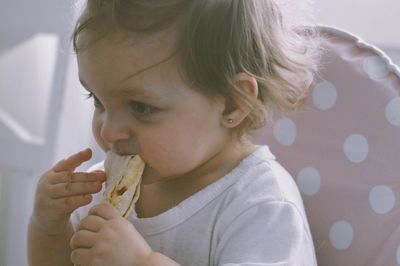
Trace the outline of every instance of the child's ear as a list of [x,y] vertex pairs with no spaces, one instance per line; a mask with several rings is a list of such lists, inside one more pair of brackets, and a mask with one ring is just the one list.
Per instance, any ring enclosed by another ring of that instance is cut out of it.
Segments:
[[[239,125],[247,116],[251,112],[252,108],[248,108],[251,106],[239,106],[227,100],[225,102],[225,108],[222,119],[223,119],[222,124],[227,128],[233,128]],[[247,96],[247,99],[251,101],[256,101],[258,96],[258,87],[257,80],[253,77],[246,73],[242,72],[235,75],[233,79],[234,85],[240,90],[242,94]]]

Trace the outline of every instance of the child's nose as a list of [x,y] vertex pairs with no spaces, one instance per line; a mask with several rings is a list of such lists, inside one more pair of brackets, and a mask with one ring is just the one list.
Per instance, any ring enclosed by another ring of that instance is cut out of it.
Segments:
[[103,122],[101,128],[100,135],[106,142],[110,143],[114,143],[118,141],[125,140],[129,139],[131,135],[130,133],[129,124],[122,117],[114,116],[108,116],[103,119]]

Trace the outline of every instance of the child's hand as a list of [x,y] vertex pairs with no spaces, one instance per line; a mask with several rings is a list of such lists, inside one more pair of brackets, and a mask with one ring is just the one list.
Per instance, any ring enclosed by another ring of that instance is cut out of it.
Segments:
[[91,158],[92,154],[91,149],[87,149],[59,162],[50,170],[42,176],[38,184],[36,192],[34,208],[32,216],[32,222],[46,234],[55,236],[64,233],[71,214],[74,210],[91,202],[92,198],[91,194],[101,191],[102,184],[105,180],[105,174],[101,171],[97,171],[92,173],[72,172],[81,164]]
[[145,261],[151,256],[152,252],[150,247],[130,222],[123,218],[115,208],[107,204],[100,204],[91,209],[88,216],[82,220],[77,231],[71,239],[70,245],[72,249],[71,258],[72,262],[76,265],[85,266],[93,265],[98,266],[107,266],[112,265],[116,266],[123,265],[145,265]]

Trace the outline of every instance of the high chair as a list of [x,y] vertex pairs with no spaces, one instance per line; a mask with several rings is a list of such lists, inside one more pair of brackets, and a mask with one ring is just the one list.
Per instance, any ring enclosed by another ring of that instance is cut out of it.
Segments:
[[255,136],[255,142],[268,144],[279,160],[293,176],[302,194],[312,232],[319,265],[326,266],[389,266],[400,265],[400,71],[383,52],[352,35],[337,29],[325,27],[319,27],[324,43],[324,51],[321,70],[305,108],[293,115],[278,118],[273,125],[262,129]]

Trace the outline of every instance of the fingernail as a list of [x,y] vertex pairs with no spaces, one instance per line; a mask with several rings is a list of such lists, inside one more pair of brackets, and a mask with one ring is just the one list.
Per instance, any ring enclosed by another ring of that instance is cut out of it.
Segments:
[[88,148],[87,148],[83,150],[79,153],[84,153],[92,149]]
[[106,178],[106,176],[104,172],[96,172],[96,176],[102,180],[105,180]]

